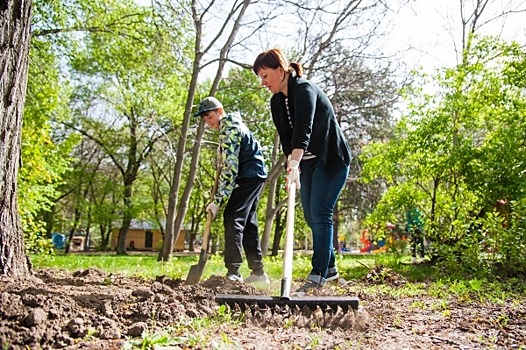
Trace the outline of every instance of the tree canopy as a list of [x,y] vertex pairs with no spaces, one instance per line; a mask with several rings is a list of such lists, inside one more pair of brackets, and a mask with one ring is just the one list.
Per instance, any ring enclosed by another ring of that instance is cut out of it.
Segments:
[[[524,160],[524,110],[525,104],[523,74],[521,70],[525,63],[526,51],[516,43],[506,43],[490,37],[478,39],[467,57],[466,63],[453,68],[439,71],[436,76],[431,77],[437,86],[437,93],[427,95],[416,89],[407,92],[412,96],[409,111],[397,125],[393,138],[385,143],[374,143],[366,147],[363,156],[365,161],[364,180],[369,181],[381,177],[388,188],[375,212],[370,215],[379,221],[381,217],[392,220],[393,215],[403,216],[404,212],[416,206],[425,213],[427,232],[441,256],[452,251],[456,255],[468,254],[465,247],[473,247],[477,254],[470,254],[479,267],[488,261],[480,253],[489,247],[501,253],[493,258],[510,260],[516,258],[523,262],[519,256],[512,257],[505,252],[511,249],[524,249],[522,227],[518,230],[510,213],[521,214],[524,198],[524,172],[526,164]],[[493,213],[492,220],[500,222],[501,226],[488,228],[489,223],[481,225],[480,220],[486,220],[486,213]],[[500,235],[505,235],[507,239],[496,240]]]

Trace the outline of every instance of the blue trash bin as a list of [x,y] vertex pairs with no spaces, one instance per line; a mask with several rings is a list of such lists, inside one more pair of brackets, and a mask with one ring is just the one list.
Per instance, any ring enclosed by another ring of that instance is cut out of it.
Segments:
[[65,237],[63,234],[53,233],[51,238],[53,244],[56,249],[63,249],[64,247],[65,241]]

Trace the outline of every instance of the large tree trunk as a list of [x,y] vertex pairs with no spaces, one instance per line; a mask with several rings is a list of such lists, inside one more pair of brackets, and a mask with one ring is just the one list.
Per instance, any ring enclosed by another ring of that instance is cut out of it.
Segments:
[[22,118],[27,85],[29,48],[30,40],[31,0],[1,0],[0,5],[0,21],[1,25],[0,40],[1,53],[0,60],[1,67],[0,78],[0,219],[0,266],[2,275],[17,278],[25,278],[29,276],[32,266],[24,248],[24,242],[18,208],[18,191],[17,184],[18,172],[21,161],[21,140]]

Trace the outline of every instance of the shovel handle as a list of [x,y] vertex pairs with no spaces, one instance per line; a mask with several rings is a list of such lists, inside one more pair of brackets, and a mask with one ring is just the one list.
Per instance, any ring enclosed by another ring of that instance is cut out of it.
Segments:
[[286,228],[285,239],[284,254],[282,275],[281,298],[284,299],[289,299],[292,279],[293,261],[294,227],[295,202],[296,188],[296,182],[291,182],[288,187],[287,215],[286,220]]
[[[213,218],[211,211],[207,211],[207,218],[204,232],[203,237],[202,250],[208,253],[208,246]],[[211,193],[211,200],[213,201],[218,188],[219,179],[221,172],[221,156],[220,147],[217,150],[217,155],[216,174],[213,187]]]
[[211,225],[213,220],[213,217],[211,211],[207,211],[207,219],[206,221],[205,228],[203,236],[203,241],[201,246],[203,251],[208,252],[208,244],[210,236],[211,229]]

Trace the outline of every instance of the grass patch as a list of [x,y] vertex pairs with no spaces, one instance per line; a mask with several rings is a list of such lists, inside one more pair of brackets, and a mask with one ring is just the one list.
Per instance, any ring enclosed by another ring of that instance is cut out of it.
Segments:
[[[193,318],[181,317],[179,321],[173,325],[159,332],[152,333],[148,330],[144,331],[140,338],[128,339],[121,348],[125,350],[140,349],[144,349],[169,348],[181,345],[185,348],[206,348],[209,340],[210,329],[214,329],[219,330],[226,327],[236,328],[242,323],[229,312],[223,304],[219,309],[216,316],[212,318]],[[216,344],[222,348],[227,348],[226,345],[235,343],[223,333],[222,342],[225,344]]]
[[[180,278],[185,279],[191,265],[197,264],[199,259],[198,255],[192,256],[176,256],[167,262],[157,262],[157,255],[140,255],[136,254],[123,256],[111,254],[71,254],[67,255],[31,255],[31,259],[35,268],[58,268],[73,271],[97,267],[105,272],[129,276],[153,278],[160,275],[164,275],[174,278]],[[361,257],[337,255],[337,264],[341,277],[347,280],[362,278],[368,271],[362,264],[374,266],[375,262],[374,257],[368,256]],[[311,269],[311,255],[297,252],[294,256],[294,277],[299,279],[307,276]],[[224,275],[226,271],[222,255],[210,255],[202,278],[207,278],[213,275]],[[281,279],[282,267],[282,256],[268,256],[264,258],[265,270],[271,279]],[[250,272],[245,262],[240,269],[240,273],[246,277]]]
[[[73,271],[91,268],[98,268],[106,272],[116,274],[120,274],[128,276],[153,278],[157,276],[164,275],[179,279],[188,273],[189,266],[197,262],[196,258],[192,256],[176,257],[167,262],[157,262],[157,255],[135,255],[119,256],[112,254],[70,254],[68,255],[56,255],[52,256],[38,255],[32,255],[31,259],[35,268],[58,268]],[[213,266],[212,262],[209,266]]]
[[[359,284],[355,285],[351,284],[351,289],[356,287],[356,292],[381,293],[396,296],[415,296],[426,294],[439,299],[443,299],[453,296],[464,302],[475,301],[480,302],[486,300],[497,303],[516,298],[526,292],[526,286],[523,280],[516,279],[490,282],[486,279],[468,278],[453,275],[443,276],[442,272],[432,266],[426,265],[414,265],[403,263],[411,261],[410,255],[402,257],[384,254],[375,255],[337,255],[337,264],[341,278],[349,281],[362,280],[370,270],[378,266],[383,266],[404,277],[409,282],[397,288],[382,283],[367,285]],[[57,268],[73,271],[95,267],[110,273],[135,277],[154,278],[158,276],[186,279],[190,266],[198,263],[199,256],[174,256],[169,262],[157,262],[157,255],[136,255],[118,256],[114,254],[71,254],[67,255],[30,255],[35,268]],[[272,282],[269,292],[273,295],[279,294],[279,284],[282,272],[282,255],[264,257],[265,270]],[[297,251],[294,256],[293,267],[293,280],[303,280],[311,270],[311,255],[302,251]],[[226,271],[222,255],[210,255],[202,278],[206,279],[213,275],[224,275]],[[242,275],[247,277],[250,272],[245,262],[239,270]]]

